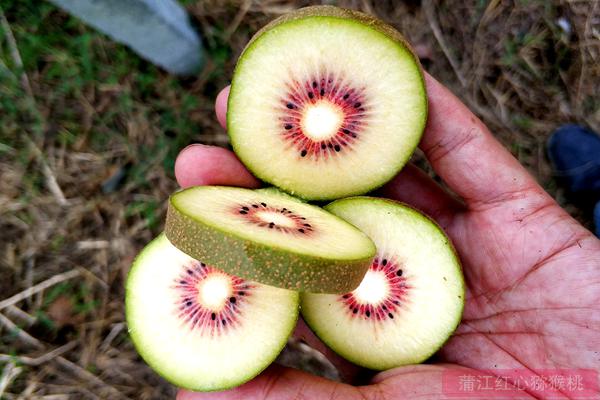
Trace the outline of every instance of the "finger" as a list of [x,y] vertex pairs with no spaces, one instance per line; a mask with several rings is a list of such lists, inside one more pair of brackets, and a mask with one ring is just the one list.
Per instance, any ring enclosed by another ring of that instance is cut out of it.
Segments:
[[426,73],[426,83],[429,102],[429,114],[427,126],[420,145],[434,169],[455,193],[462,197],[471,209],[481,207],[526,191],[530,189],[537,189],[538,185],[533,178],[521,165],[491,134],[482,122],[459,100],[451,92]]
[[[252,381],[236,388],[221,392],[197,393],[182,390],[178,393],[177,400],[283,400],[296,399],[325,400],[392,400],[408,398],[442,398],[444,394],[443,383],[445,376],[471,373],[476,375],[476,371],[463,367],[448,365],[416,365],[393,369],[382,373],[375,377],[373,384],[368,386],[356,387],[314,376],[298,370],[276,366],[272,366]],[[523,393],[512,391],[513,395]]]
[[220,392],[198,393],[181,390],[177,396],[177,400],[285,400],[301,398],[315,400],[327,399],[366,400],[361,393],[361,389],[345,384],[328,380],[297,370],[273,365],[255,379],[236,388]]
[[361,371],[361,368],[349,362],[337,354],[332,350],[317,337],[306,324],[303,318],[299,318],[297,325],[293,334],[294,337],[303,341],[308,345],[322,354],[335,366],[343,382],[353,383]]
[[230,86],[228,86],[221,90],[221,91],[218,95],[215,102],[215,110],[217,118],[222,127],[226,129],[226,119],[227,105],[228,97],[230,89]]
[[175,176],[180,186],[184,188],[192,186],[203,185],[221,185],[257,188],[261,186],[260,182],[249,172],[232,152],[223,148],[198,144],[194,144],[187,147],[181,151],[176,160],[175,165]]
[[432,218],[443,227],[447,227],[456,213],[464,208],[464,205],[445,190],[419,168],[409,163],[394,179],[378,190],[376,194],[385,197],[403,202],[420,210]]

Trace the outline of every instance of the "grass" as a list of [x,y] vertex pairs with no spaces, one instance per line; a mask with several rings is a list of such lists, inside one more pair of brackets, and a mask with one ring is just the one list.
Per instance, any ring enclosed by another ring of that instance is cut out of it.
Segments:
[[[134,351],[123,323],[123,283],[131,262],[138,250],[161,230],[167,196],[176,188],[172,170],[178,150],[193,142],[227,146],[227,138],[213,114],[213,102],[220,88],[228,83],[236,58],[254,31],[273,18],[308,1],[274,1],[252,2],[212,0],[184,2],[198,31],[202,34],[209,61],[203,73],[183,80],[169,75],[48,3],[31,0],[0,0],[0,6],[7,21],[0,30],[0,292],[0,303],[21,294],[20,300],[0,309],[0,399],[33,398],[126,398],[155,399],[172,397],[173,389],[147,368]],[[589,217],[568,202],[552,175],[543,151],[547,135],[562,122],[579,122],[600,130],[600,99],[596,90],[600,75],[600,42],[592,22],[600,17],[600,7],[594,2],[546,2],[533,0],[516,2],[446,1],[437,5],[429,1],[368,1],[349,0],[336,3],[370,12],[397,26],[416,45],[426,69],[447,85],[486,122],[495,134],[566,208],[586,224]],[[570,33],[557,24],[561,18],[568,22]],[[11,43],[13,36],[22,66]]]

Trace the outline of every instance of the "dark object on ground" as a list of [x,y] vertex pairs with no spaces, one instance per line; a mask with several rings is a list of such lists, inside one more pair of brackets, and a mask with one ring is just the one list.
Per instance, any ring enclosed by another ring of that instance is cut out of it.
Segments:
[[596,205],[594,211],[594,216],[593,220],[595,225],[595,232],[596,236],[600,237],[600,200]]
[[548,141],[548,154],[559,180],[564,183],[571,197],[585,209],[590,210],[595,206],[594,215],[594,220],[596,227],[596,234],[600,237],[600,135],[582,126],[569,124],[562,126],[555,131]]

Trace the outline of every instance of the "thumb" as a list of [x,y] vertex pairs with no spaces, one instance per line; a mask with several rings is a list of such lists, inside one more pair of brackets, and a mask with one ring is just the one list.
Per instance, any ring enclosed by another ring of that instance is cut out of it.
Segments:
[[366,395],[366,389],[332,381],[290,368],[273,365],[256,378],[238,387],[223,392],[198,393],[181,390],[177,396],[177,400],[285,400],[292,399],[331,400],[335,399],[352,400],[363,400],[371,398]]

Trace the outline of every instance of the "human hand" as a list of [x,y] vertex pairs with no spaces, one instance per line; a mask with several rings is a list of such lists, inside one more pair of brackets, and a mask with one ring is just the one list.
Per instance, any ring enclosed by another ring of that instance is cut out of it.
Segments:
[[[449,370],[471,371],[478,370],[521,370],[599,368],[600,359],[600,241],[567,214],[467,108],[435,79],[426,74],[429,103],[428,123],[420,146],[435,171],[454,193],[444,190],[418,168],[410,165],[379,191],[379,195],[406,202],[434,218],[451,238],[462,260],[467,289],[463,319],[457,330],[435,358],[441,363],[400,367],[377,374],[369,385],[358,387],[331,381],[292,369],[272,366],[255,379],[237,388],[222,392],[208,393],[178,392],[178,400],[232,399],[259,400],[297,399],[389,400],[407,397],[438,398],[442,396],[442,376]],[[249,173],[232,152],[221,148],[193,144],[181,152],[175,166],[176,177],[182,187],[214,184],[259,188],[260,182]],[[525,393],[510,385],[511,390],[502,392],[508,396],[561,396],[560,391],[546,388],[540,392],[530,386]],[[225,126],[227,87],[217,98],[216,111],[220,123]],[[333,356],[301,324],[296,332],[328,356]],[[348,369],[335,358],[336,364]]]

